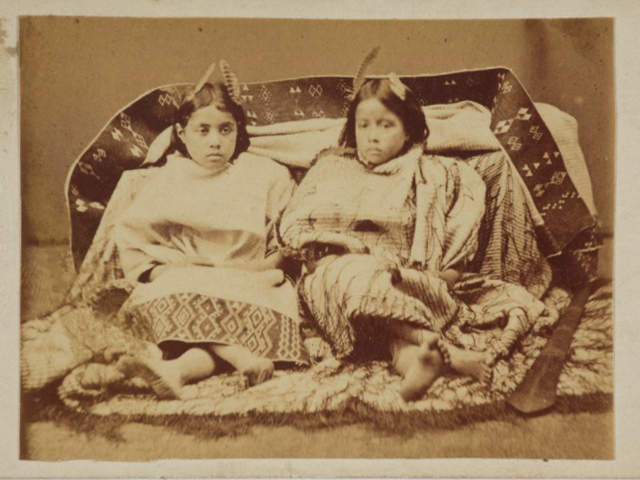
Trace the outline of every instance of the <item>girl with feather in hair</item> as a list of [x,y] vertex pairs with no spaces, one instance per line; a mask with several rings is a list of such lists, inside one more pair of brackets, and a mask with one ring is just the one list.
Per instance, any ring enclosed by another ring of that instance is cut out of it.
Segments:
[[294,184],[286,168],[272,162],[254,161],[244,153],[249,145],[245,116],[236,79],[225,63],[221,61],[226,83],[207,83],[215,64],[195,87],[187,93],[177,111],[172,132],[172,147],[166,164],[135,198],[117,226],[117,242],[123,269],[127,278],[135,282],[136,288],[123,308],[132,328],[149,337],[164,350],[164,358],[127,354],[119,360],[118,368],[128,376],[137,376],[146,380],[161,399],[181,398],[183,385],[211,376],[224,360],[241,373],[250,387],[271,379],[275,362],[307,363],[298,328],[295,292],[279,268],[283,257],[275,246],[273,231],[275,220],[290,198]]
[[[312,358],[322,358],[328,351],[338,359],[355,360],[387,359],[403,378],[399,394],[407,401],[420,399],[438,377],[450,369],[489,385],[495,360],[506,353],[542,313],[545,306],[522,287],[493,279],[462,277],[477,249],[479,232],[485,208],[485,185],[474,169],[461,160],[425,153],[429,130],[421,106],[412,92],[395,74],[365,81],[364,70],[377,54],[375,49],[364,61],[355,78],[351,104],[338,146],[319,153],[282,216],[279,231],[289,256],[303,260],[307,271],[298,283],[306,343]],[[499,326],[500,333],[489,343],[474,343],[476,337],[465,335],[464,327]]]

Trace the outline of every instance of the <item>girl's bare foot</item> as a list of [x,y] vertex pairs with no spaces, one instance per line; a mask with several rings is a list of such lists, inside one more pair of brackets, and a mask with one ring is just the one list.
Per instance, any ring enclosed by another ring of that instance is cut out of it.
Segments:
[[491,355],[486,352],[466,351],[450,345],[447,347],[449,351],[451,360],[451,368],[458,373],[471,376],[481,383],[482,385],[487,387],[491,385],[493,370],[493,361]]
[[183,384],[181,375],[179,370],[169,362],[161,360],[129,355],[124,355],[119,360],[116,367],[128,377],[139,377],[146,381],[160,399],[180,399]]
[[436,345],[438,340],[435,336],[434,338],[421,344],[418,348],[417,356],[408,369],[403,379],[400,390],[400,394],[405,401],[411,401],[416,400],[422,397],[437,378],[441,375],[444,368],[444,360],[440,351]]
[[[452,345],[442,343],[442,347],[446,349],[449,353],[451,364],[451,368],[457,373],[471,376],[485,386],[490,386],[492,380],[494,361],[492,356],[487,352],[470,351],[461,349]],[[394,334],[398,337],[409,343],[416,345],[421,345],[426,342],[430,344],[440,337],[434,333],[418,327],[410,326],[399,324],[391,327]]]
[[274,365],[272,361],[266,358],[259,357],[243,346],[235,345],[225,345],[215,344],[210,347],[212,352],[228,362],[246,378],[249,387],[257,385],[266,381],[272,378],[274,369]]
[[253,358],[249,358],[242,362],[242,364],[238,370],[246,379],[249,387],[260,384],[272,378],[274,370],[274,365],[272,361],[268,359],[252,355]]

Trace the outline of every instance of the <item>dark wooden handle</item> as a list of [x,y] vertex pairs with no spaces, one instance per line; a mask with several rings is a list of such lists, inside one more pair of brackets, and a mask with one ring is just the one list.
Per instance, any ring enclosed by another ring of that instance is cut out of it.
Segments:
[[522,413],[536,413],[551,407],[555,403],[558,380],[563,368],[565,360],[570,348],[574,334],[579,324],[590,293],[590,285],[584,285],[574,295],[570,304],[560,318],[554,332],[520,385],[508,399],[507,403]]

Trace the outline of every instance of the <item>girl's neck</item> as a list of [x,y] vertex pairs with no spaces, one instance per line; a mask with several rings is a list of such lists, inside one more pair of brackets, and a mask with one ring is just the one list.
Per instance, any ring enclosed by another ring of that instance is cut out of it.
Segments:
[[414,144],[402,149],[400,153],[386,162],[377,165],[368,163],[360,154],[359,150],[355,150],[355,158],[368,169],[374,171],[385,171],[393,168],[395,164],[402,161],[407,158],[415,156],[416,159],[420,157],[424,150],[420,144]]
[[169,156],[168,160],[181,167],[193,176],[202,177],[209,177],[216,176],[228,170],[232,166],[232,162],[225,161],[214,164],[211,168],[206,168],[195,161],[190,157],[186,156],[177,150],[174,155]]

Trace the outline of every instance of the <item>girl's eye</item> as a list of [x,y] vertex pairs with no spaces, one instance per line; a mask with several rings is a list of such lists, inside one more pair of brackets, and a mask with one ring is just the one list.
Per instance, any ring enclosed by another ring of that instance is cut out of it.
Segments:
[[231,133],[232,133],[233,129],[231,127],[227,126],[223,127],[220,130],[222,134],[227,135]]
[[200,134],[205,135],[209,132],[209,129],[205,128],[201,128],[198,130]]

